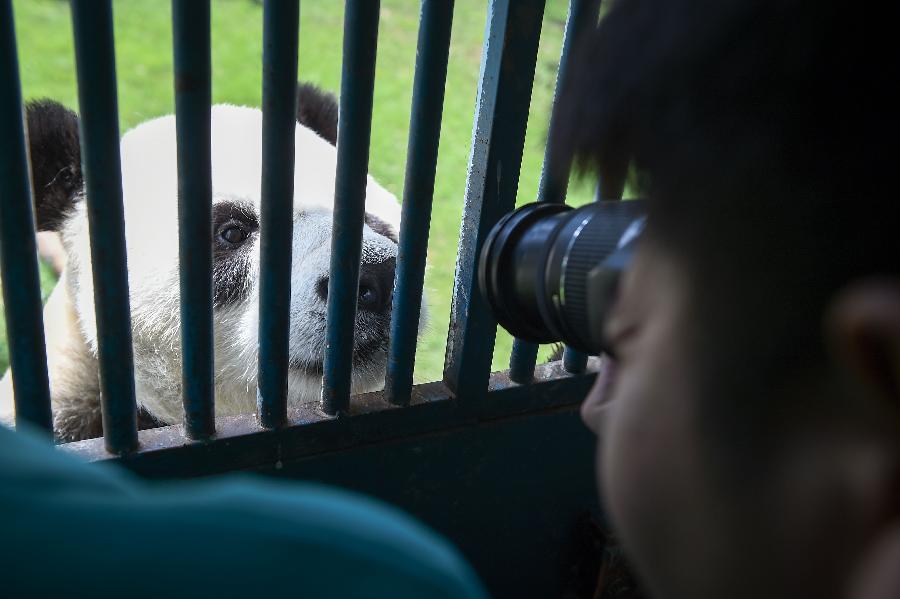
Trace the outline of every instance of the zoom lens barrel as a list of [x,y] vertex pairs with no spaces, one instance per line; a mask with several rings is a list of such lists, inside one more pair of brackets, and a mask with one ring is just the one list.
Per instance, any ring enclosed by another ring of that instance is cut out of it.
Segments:
[[562,204],[540,203],[528,204],[504,216],[487,236],[479,261],[479,281],[482,291],[499,323],[512,334],[522,339],[538,343],[562,342],[585,353],[598,354],[606,349],[602,334],[604,318],[614,300],[620,274],[626,268],[643,224],[644,202],[639,200],[595,202],[577,209]]

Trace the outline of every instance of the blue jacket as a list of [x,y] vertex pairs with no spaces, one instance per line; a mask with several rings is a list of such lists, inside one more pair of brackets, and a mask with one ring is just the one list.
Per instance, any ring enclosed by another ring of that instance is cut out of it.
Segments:
[[445,539],[398,511],[369,498],[319,485],[234,476],[188,482],[150,483],[112,465],[84,463],[29,431],[14,432],[0,425],[0,595],[116,597],[214,596],[291,597],[482,598],[487,596],[470,566]]

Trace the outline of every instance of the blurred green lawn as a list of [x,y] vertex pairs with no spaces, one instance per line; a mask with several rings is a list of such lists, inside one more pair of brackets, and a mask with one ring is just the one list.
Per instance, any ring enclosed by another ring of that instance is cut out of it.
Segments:
[[[441,379],[459,231],[486,13],[486,0],[456,0],[426,273],[426,293],[431,317],[429,326],[419,345],[415,375],[417,383]],[[411,0],[382,0],[370,164],[370,173],[400,198],[403,186],[418,20],[418,2]],[[170,3],[157,0],[117,0],[114,5],[116,33],[120,119],[122,131],[152,117],[174,112],[173,98]],[[59,0],[16,0],[14,4],[24,98],[50,97],[78,110],[69,4]],[[261,98],[261,4],[248,0],[218,0],[212,3],[213,101],[259,106]],[[529,202],[536,196],[567,6],[566,0],[547,0],[519,188],[519,203]],[[337,0],[314,0],[301,3],[299,79],[317,84],[330,91],[339,92],[343,7]],[[493,370],[506,369],[512,339],[500,330],[494,355]],[[588,181],[571,188],[569,201],[581,205],[593,194]],[[0,323],[0,373],[6,368],[5,321]],[[54,282],[45,270],[42,277],[45,295]]]

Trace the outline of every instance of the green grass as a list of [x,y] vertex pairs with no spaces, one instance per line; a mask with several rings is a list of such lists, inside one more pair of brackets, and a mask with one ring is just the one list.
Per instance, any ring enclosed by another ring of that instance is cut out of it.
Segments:
[[[486,0],[456,0],[426,274],[426,292],[432,319],[419,345],[415,375],[417,383],[441,378],[459,231],[487,4]],[[402,195],[417,34],[418,3],[411,0],[382,0],[370,164],[370,172],[398,197]],[[120,120],[123,131],[149,118],[173,112],[170,6],[158,0],[118,0],[115,5]],[[69,4],[56,0],[15,0],[15,11],[24,98],[51,97],[77,109]],[[261,93],[261,6],[249,0],[218,0],[213,3],[213,101],[259,106]],[[536,195],[566,11],[566,0],[549,0],[544,19],[518,194],[520,204],[532,200]],[[340,1],[320,0],[301,4],[299,77],[335,92],[339,91],[343,13]],[[506,369],[512,339],[502,331],[498,335],[493,364],[494,370]],[[592,191],[585,183],[570,190],[570,201],[579,205],[589,199]],[[0,369],[5,368],[5,343],[0,343]]]

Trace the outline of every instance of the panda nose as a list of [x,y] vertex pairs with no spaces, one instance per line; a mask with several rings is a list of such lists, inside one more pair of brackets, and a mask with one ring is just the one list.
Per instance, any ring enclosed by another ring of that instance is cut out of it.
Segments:
[[[358,312],[383,313],[389,311],[391,305],[396,259],[392,257],[387,260],[377,263],[361,263],[357,300]],[[316,285],[316,293],[323,301],[327,301],[329,277],[322,277]]]

